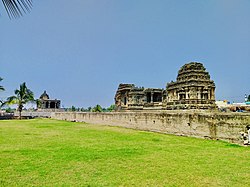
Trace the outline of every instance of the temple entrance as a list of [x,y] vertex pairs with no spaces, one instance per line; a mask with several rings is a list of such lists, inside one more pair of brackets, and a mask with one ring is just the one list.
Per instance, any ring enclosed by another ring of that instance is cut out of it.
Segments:
[[55,108],[55,102],[51,102],[50,104],[50,108]]
[[147,103],[150,103],[151,101],[151,93],[147,93]]
[[127,103],[127,99],[128,98],[124,97],[124,105],[128,104]]
[[153,102],[162,102],[162,94],[160,93],[153,93]]

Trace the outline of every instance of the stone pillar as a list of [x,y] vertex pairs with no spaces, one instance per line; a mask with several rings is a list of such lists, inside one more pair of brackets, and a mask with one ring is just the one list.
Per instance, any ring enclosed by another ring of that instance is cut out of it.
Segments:
[[215,99],[214,94],[214,88],[211,88],[211,99],[214,100]]
[[128,105],[129,103],[130,105],[131,99],[128,92],[126,93],[127,103],[127,107]]
[[151,92],[151,103],[153,103],[153,92]]
[[201,88],[198,88],[198,98],[200,101],[201,97]]
[[48,107],[50,110],[50,100],[48,103]]
[[188,88],[187,87],[184,89],[185,93],[185,100],[189,99],[188,96]]

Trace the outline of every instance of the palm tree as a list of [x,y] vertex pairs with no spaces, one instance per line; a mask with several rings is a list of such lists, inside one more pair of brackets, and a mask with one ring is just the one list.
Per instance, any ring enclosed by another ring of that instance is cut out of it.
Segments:
[[17,18],[21,16],[23,16],[24,13],[30,12],[30,11],[32,7],[33,0],[2,0],[2,2],[7,13],[10,19],[13,18]]
[[[0,85],[0,91],[4,91],[5,90],[3,86]],[[2,106],[3,102],[4,101],[0,100],[0,109]],[[4,79],[0,77],[0,81],[2,81]]]
[[[3,86],[0,85],[0,91],[4,91],[5,90]],[[4,79],[0,77],[0,81],[2,81]]]
[[20,89],[19,90],[17,89],[14,91],[15,95],[16,96],[12,96],[7,98],[7,102],[5,103],[10,104],[17,104],[18,106],[17,110],[19,111],[19,119],[21,119],[21,113],[23,109],[24,105],[25,104],[29,102],[33,102],[34,100],[34,95],[32,91],[26,87],[26,83],[25,82],[20,85]]

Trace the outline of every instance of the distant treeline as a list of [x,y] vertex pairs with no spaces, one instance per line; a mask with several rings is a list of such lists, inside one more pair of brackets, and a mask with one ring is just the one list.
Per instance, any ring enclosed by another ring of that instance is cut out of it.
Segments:
[[85,108],[81,107],[83,108],[73,106],[69,108],[63,108],[66,110],[64,111],[80,112],[111,112],[115,110],[115,105],[113,104],[111,105],[107,108],[102,107],[101,105],[97,104],[96,106],[92,107]]

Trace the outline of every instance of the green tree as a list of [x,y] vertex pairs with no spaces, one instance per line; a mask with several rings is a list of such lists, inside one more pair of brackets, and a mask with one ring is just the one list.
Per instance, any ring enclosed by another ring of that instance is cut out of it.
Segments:
[[13,18],[17,18],[28,12],[30,12],[31,8],[32,8],[33,0],[2,0],[2,3],[10,19]]
[[92,112],[102,112],[102,108],[98,103],[92,110]]
[[76,111],[76,107],[74,106],[72,106],[71,109],[71,111],[74,111],[72,112]]
[[111,106],[106,109],[110,112],[111,112],[115,110],[115,105],[113,104],[111,105],[109,105]]
[[42,104],[42,103],[41,99],[37,99],[35,100],[37,107],[37,109],[41,108]]
[[29,89],[27,87],[25,82],[21,84],[19,90],[17,89],[14,91],[15,95],[7,98],[7,102],[5,103],[10,104],[17,104],[18,108],[17,109],[19,112],[19,119],[21,119],[21,113],[23,109],[24,105],[25,104],[29,102],[33,102],[34,100],[34,96],[33,92]]

